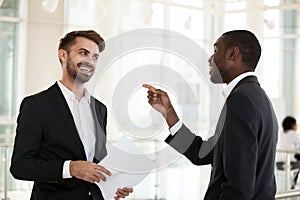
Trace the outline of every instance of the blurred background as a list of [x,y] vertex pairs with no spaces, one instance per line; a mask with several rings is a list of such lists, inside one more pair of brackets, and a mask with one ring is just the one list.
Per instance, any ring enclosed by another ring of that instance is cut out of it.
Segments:
[[[79,29],[93,29],[100,33],[106,41],[122,33],[142,28],[155,28],[174,31],[190,39],[200,46],[207,55],[211,55],[213,51],[213,45],[216,40],[223,32],[235,29],[248,29],[255,33],[262,46],[262,56],[256,71],[261,84],[271,99],[280,124],[285,115],[291,115],[300,120],[300,81],[298,77],[300,73],[300,35],[300,0],[0,0],[0,160],[0,198],[7,200],[20,200],[29,199],[32,183],[28,181],[20,181],[13,179],[8,170],[14,138],[18,111],[21,100],[26,96],[40,91],[47,88],[60,78],[61,74],[60,64],[57,55],[58,40],[67,32]],[[112,96],[110,92],[125,74],[145,64],[168,65],[172,70],[179,71],[188,83],[196,97],[197,102],[202,101],[197,108],[202,112],[196,121],[189,119],[192,123],[199,124],[199,135],[204,134],[213,123],[209,108],[210,104],[205,87],[199,86],[200,75],[188,64],[175,56],[167,55],[163,52],[154,52],[148,51],[128,55],[111,65],[111,69],[100,81],[105,87],[100,87],[99,91],[92,91],[94,95],[108,106],[109,113],[108,124],[108,142],[115,142],[126,129],[116,125],[112,108]],[[179,157],[150,174],[135,188],[135,192],[128,199],[162,199],[173,200],[202,199],[207,187],[210,174],[210,166],[194,166],[187,159]],[[151,114],[145,98],[146,90],[138,89],[129,97],[128,110],[132,120],[143,125]],[[135,135],[128,135],[145,151],[156,152],[160,149],[168,148],[163,141],[165,130],[163,134],[149,135],[145,129],[147,140]],[[289,188],[287,178],[286,171],[276,171],[279,192]],[[176,95],[170,91],[178,108],[188,109],[176,101]],[[187,96],[188,92],[183,89],[181,96]],[[135,102],[145,101],[142,105]]]

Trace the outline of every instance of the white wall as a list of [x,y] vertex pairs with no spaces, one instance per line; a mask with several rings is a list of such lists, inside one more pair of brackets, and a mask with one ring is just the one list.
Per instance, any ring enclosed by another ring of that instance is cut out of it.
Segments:
[[58,59],[57,54],[58,43],[63,34],[63,1],[59,1],[59,4],[57,8],[54,13],[49,13],[45,11],[42,7],[42,0],[28,0],[28,18],[26,19],[27,27],[26,36],[27,34],[27,45],[25,49],[26,61],[25,68],[25,95],[36,93],[42,89],[46,88],[56,80],[60,78],[60,64]]
[[[49,13],[42,8],[42,0],[28,0],[27,7],[28,18],[24,19],[26,29],[25,33],[26,45],[24,49],[25,53],[25,64],[19,64],[23,68],[24,86],[21,88],[24,90],[23,95],[27,95],[35,93],[43,89],[45,89],[61,77],[61,73],[60,64],[57,55],[57,51],[59,40],[66,33],[72,30],[85,29],[93,29],[100,33],[106,41],[119,32],[118,0],[90,0],[89,4],[80,5],[83,3],[75,0],[60,0],[57,8],[54,13]],[[75,17],[73,14],[78,13]]]

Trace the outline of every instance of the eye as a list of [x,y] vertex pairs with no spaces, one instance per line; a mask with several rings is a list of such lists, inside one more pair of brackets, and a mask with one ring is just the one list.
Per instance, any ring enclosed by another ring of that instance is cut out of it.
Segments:
[[92,56],[93,60],[97,61],[99,59],[99,55],[93,55],[93,58]]
[[88,52],[84,51],[80,51],[79,54],[87,56],[85,55],[88,55]]

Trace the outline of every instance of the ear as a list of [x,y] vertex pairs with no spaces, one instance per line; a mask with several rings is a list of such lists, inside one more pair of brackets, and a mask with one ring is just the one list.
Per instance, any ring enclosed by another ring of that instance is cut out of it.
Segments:
[[63,50],[64,49],[59,49],[58,52],[58,56],[61,61],[62,62],[63,62],[67,59],[67,55],[68,55],[67,51]]
[[297,129],[297,124],[295,124],[292,126],[292,130],[296,131]]
[[231,47],[230,47],[227,52],[227,55],[229,60],[236,60],[240,55],[239,47],[235,46]]

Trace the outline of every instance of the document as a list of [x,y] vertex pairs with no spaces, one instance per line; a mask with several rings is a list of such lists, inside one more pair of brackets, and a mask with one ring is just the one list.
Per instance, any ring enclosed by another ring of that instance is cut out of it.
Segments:
[[113,176],[107,176],[107,180],[105,182],[101,181],[97,184],[100,188],[102,192],[104,199],[107,200],[113,199],[118,188],[129,187],[133,187],[140,183],[155,167],[155,163],[145,154],[143,153],[141,149],[136,146],[132,141],[125,136],[122,136],[116,144],[111,144],[107,145],[107,150],[108,154],[99,164],[110,170]]

